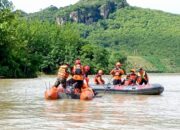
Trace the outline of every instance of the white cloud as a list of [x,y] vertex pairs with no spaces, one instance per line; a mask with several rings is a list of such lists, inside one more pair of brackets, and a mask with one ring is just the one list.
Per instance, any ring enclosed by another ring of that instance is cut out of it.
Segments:
[[130,5],[139,7],[146,8],[161,10],[166,12],[177,13],[175,14],[180,14],[180,0],[127,0],[127,1]]
[[51,5],[53,5],[57,7],[63,7],[71,4],[75,4],[75,3],[80,0],[11,0],[15,6],[15,9],[20,9],[28,13],[35,12],[36,12],[47,7]]

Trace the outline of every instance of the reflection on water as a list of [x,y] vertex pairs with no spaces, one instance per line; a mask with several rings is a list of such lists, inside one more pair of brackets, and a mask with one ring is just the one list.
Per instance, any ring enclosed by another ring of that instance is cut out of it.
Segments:
[[150,75],[151,83],[158,83],[162,84],[165,88],[165,92],[159,96],[131,95],[111,95],[107,93],[103,94],[101,98],[96,98],[91,101],[86,101],[72,100],[68,99],[64,100],[50,101],[44,100],[44,93],[45,89],[52,85],[55,81],[55,77],[42,77],[34,79],[0,79],[0,128],[3,130],[25,130],[29,129],[48,130],[72,130],[77,129],[81,130],[87,129],[92,130],[96,130],[131,129],[149,129],[160,130],[165,129],[180,130],[180,81],[177,81],[180,79],[180,75]]

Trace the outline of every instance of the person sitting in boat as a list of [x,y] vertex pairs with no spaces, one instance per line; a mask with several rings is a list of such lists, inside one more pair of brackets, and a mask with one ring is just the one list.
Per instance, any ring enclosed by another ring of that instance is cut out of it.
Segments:
[[94,79],[94,83],[98,85],[101,84],[99,85],[105,84],[105,82],[102,78],[103,72],[103,70],[99,70]]
[[119,62],[117,62],[114,69],[113,70],[112,69],[110,73],[113,77],[113,85],[119,85],[123,84],[122,79],[121,78],[124,73],[124,71],[125,70],[121,69],[122,64]]
[[142,83],[147,84],[149,80],[149,79],[147,74],[145,70],[141,67],[139,70],[138,74],[136,75],[138,76],[137,81],[139,84],[140,85],[144,84]]
[[84,76],[85,74],[83,65],[81,63],[80,59],[76,59],[75,64],[72,69],[72,74],[73,84],[74,88],[78,88],[80,91],[83,85]]
[[61,65],[58,70],[58,74],[57,79],[54,85],[55,88],[56,86],[56,88],[61,84],[64,89],[66,88],[66,81],[69,75],[68,69],[69,65],[67,64],[63,64],[65,65]]
[[126,80],[125,86],[126,85],[135,85],[136,83],[137,77],[136,70],[135,69],[131,69],[130,71],[131,73],[127,75]]

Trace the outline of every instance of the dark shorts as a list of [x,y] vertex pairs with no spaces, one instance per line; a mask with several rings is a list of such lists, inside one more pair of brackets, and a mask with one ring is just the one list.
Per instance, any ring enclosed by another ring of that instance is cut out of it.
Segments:
[[67,86],[72,86],[74,82],[73,78],[69,79],[68,79],[66,83]]
[[113,85],[121,85],[121,80],[118,80],[114,79],[113,81]]
[[76,88],[80,89],[80,91],[83,85],[83,80],[73,80],[73,87]]
[[57,78],[56,82],[55,82],[54,86],[57,87],[61,84],[63,88],[66,88],[66,79]]
[[139,84],[142,85],[144,82],[145,86],[148,82],[148,81],[144,79],[143,78]]

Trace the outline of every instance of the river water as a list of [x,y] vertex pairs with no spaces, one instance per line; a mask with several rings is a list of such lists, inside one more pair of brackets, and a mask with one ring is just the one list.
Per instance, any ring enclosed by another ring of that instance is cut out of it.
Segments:
[[53,76],[46,76],[33,79],[0,79],[0,129],[3,130],[72,130],[118,130],[128,130],[132,129],[147,130],[180,130],[180,74],[150,74],[150,83],[158,83],[162,84],[166,88],[162,95],[155,96],[131,95],[111,95],[107,93],[103,94],[101,98],[96,98],[91,101],[70,100],[70,99],[52,101],[48,101],[44,99],[44,92],[47,88],[53,84],[56,78]]

